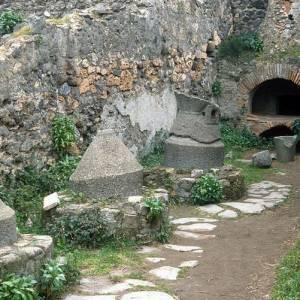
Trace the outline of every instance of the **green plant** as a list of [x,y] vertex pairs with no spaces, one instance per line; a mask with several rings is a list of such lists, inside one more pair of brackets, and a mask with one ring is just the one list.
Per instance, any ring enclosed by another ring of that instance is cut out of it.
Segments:
[[255,148],[261,149],[262,148],[266,148],[271,149],[273,146],[273,141],[258,137],[246,127],[236,127],[231,121],[221,120],[220,127],[222,140],[225,146],[225,150],[228,152],[229,150],[240,151],[244,151]]
[[66,279],[62,268],[60,264],[55,260],[51,260],[43,266],[41,270],[41,277],[40,286],[41,294],[47,298],[45,299],[50,299],[61,292],[66,282]]
[[300,119],[297,119],[293,122],[292,129],[294,133],[295,134],[299,136],[300,134]]
[[274,288],[273,287],[272,299],[277,300],[296,300],[300,299],[300,241],[299,239],[295,246],[287,255],[282,261],[280,265],[277,270],[277,276]]
[[165,205],[160,199],[152,198],[146,198],[144,202],[145,207],[148,209],[147,219],[150,221],[153,221],[157,220],[162,217],[163,213],[165,210]]
[[0,14],[0,34],[5,35],[3,34],[7,34],[13,32],[15,26],[18,24],[23,22],[23,20],[22,16],[18,13],[12,10],[7,10],[1,13]]
[[80,276],[80,272],[77,266],[78,264],[77,260],[73,253],[69,253],[66,257],[66,262],[65,264],[61,266],[63,272],[65,276],[67,286],[73,284],[77,282]]
[[212,92],[213,96],[217,97],[221,96],[222,92],[222,85],[220,81],[216,80],[212,85]]
[[53,119],[51,132],[53,145],[55,150],[60,154],[58,155],[62,155],[66,154],[67,150],[76,143],[77,139],[76,132],[76,127],[73,121],[73,120],[68,117],[64,117],[58,116]]
[[252,58],[259,53],[263,51],[263,42],[256,33],[248,33],[241,35],[232,35],[222,42],[218,50],[218,57],[222,59],[229,59],[234,60],[240,58]]
[[48,224],[47,230],[50,235],[54,236],[58,240],[62,240],[74,244],[81,245],[87,247],[95,247],[112,238],[112,234],[108,231],[106,219],[101,215],[101,209],[95,209],[93,210],[83,211],[76,214],[66,214],[56,219],[54,223]]
[[[69,178],[75,169],[80,159],[66,156],[55,164],[46,169],[41,170],[32,166],[28,166],[23,169],[18,171],[14,176],[5,176],[0,184],[0,198],[8,205],[16,210],[18,225],[21,229],[27,233],[38,233],[41,227],[41,222],[42,200],[47,194],[67,188]],[[29,218],[33,221],[34,227],[32,228],[23,226],[28,219]]]
[[218,203],[222,200],[223,196],[223,188],[221,184],[218,179],[214,176],[212,174],[208,173],[197,180],[193,186],[191,192],[191,196],[194,203],[194,204],[203,205],[213,203]]
[[0,281],[0,299],[3,300],[33,300],[38,299],[38,296],[36,291],[35,286],[37,282],[31,277],[27,276],[22,276],[24,277],[13,275],[11,275],[2,281]]
[[172,234],[172,226],[169,220],[169,218],[167,215],[162,217],[160,227],[158,232],[156,232],[154,236],[155,240],[163,244],[168,242],[169,241]]

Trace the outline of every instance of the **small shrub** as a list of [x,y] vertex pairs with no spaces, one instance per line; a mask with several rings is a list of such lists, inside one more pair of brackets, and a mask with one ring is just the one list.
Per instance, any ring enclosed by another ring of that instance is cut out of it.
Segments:
[[7,10],[1,13],[0,14],[0,34],[5,35],[3,34],[7,34],[13,32],[15,26],[18,24],[23,22],[23,20],[22,16],[18,13],[12,10]]
[[25,276],[21,277],[21,276],[12,275],[1,281],[0,282],[0,299],[3,300],[33,300],[38,299],[38,296],[36,291],[35,286],[37,282],[31,277],[29,276]]
[[225,150],[227,151],[229,150],[244,151],[255,148],[262,149],[268,148],[269,149],[273,147],[272,141],[267,139],[258,137],[246,127],[235,127],[232,122],[223,120],[220,125],[221,134],[222,140],[225,146]]
[[213,96],[217,97],[221,96],[222,92],[222,85],[220,81],[216,80],[216,82],[215,80],[212,86],[212,92]]
[[73,120],[68,117],[56,117],[53,119],[51,132],[52,136],[52,140],[54,148],[58,153],[58,154],[62,155],[66,154],[67,150],[76,143],[77,139],[76,132],[76,127],[73,121]]
[[50,299],[61,292],[63,289],[66,282],[66,279],[62,268],[60,264],[55,260],[50,260],[49,262],[44,265],[41,271],[42,272],[40,286],[41,294],[47,298],[45,299]]
[[249,34],[238,35],[234,35],[229,37],[222,42],[218,50],[218,57],[222,59],[226,58],[232,60],[245,57],[253,58],[259,53],[263,51],[263,42],[256,33],[247,33]]
[[149,221],[153,221],[157,220],[162,217],[163,214],[165,210],[165,205],[160,199],[152,198],[146,198],[144,202],[145,207],[149,208],[148,209],[148,213],[147,218]]
[[72,254],[70,254],[66,256],[66,264],[65,264],[62,266],[61,267],[65,276],[67,286],[73,284],[77,282],[80,276],[80,272],[76,265],[78,265],[76,257]]
[[155,240],[161,243],[166,243],[170,240],[172,233],[172,226],[169,220],[168,216],[166,216],[162,218],[160,228],[158,232],[156,232],[155,237],[154,235]]
[[73,214],[67,214],[56,219],[54,223],[48,224],[47,229],[50,235],[54,236],[58,240],[66,241],[70,243],[84,246],[89,248],[99,246],[112,237],[108,230],[107,225],[107,221],[101,215],[100,209],[94,209],[96,210],[84,211],[79,213],[75,215]]
[[218,203],[222,200],[223,196],[223,188],[221,184],[216,177],[211,174],[207,174],[199,178],[193,186],[191,192],[191,196],[194,203],[194,204],[203,205],[213,203]]

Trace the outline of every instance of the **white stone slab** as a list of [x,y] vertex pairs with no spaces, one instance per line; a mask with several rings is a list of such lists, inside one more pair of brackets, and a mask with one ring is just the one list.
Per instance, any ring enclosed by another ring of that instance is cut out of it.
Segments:
[[238,202],[227,202],[222,204],[228,206],[235,208],[239,210],[243,213],[248,214],[257,214],[262,212],[266,209],[265,208],[263,205],[259,204],[246,203]]
[[151,247],[147,246],[143,246],[140,250],[137,251],[138,253],[143,254],[156,253],[160,251],[158,248]]
[[193,252],[197,250],[202,250],[202,248],[198,246],[194,246],[178,245],[167,244],[163,246],[167,249],[168,249],[180,252]]
[[154,269],[149,271],[149,273],[159,278],[166,280],[172,280],[172,281],[176,280],[181,269],[168,266],[164,266],[156,269]]
[[200,240],[205,240],[211,238],[215,238],[215,235],[210,235],[200,234],[184,231],[175,231],[174,234],[180,237],[189,239]]
[[207,223],[196,223],[194,224],[188,225],[184,225],[178,226],[178,230],[185,231],[199,232],[206,231],[210,231],[214,230],[217,226],[213,224]]
[[157,257],[146,257],[146,260],[152,263],[158,263],[162,261],[163,261],[167,260],[165,258]]
[[176,219],[171,221],[172,224],[176,225],[180,225],[192,223],[202,222],[206,222],[210,223],[211,222],[213,223],[218,221],[217,219],[207,218],[189,217],[191,218],[182,218]]
[[277,202],[275,201],[267,201],[263,199],[262,199],[248,198],[250,199],[246,199],[245,202],[260,204],[268,208],[271,208],[277,205]]
[[179,266],[179,268],[193,268],[199,265],[199,261],[197,260],[192,260],[190,261],[186,261],[182,262]]
[[121,299],[122,300],[174,300],[176,299],[167,294],[163,292],[151,291],[142,291],[140,292],[135,292],[124,295]]
[[202,206],[198,208],[200,211],[211,214],[216,214],[224,210],[223,208],[215,204],[210,204],[208,205]]
[[146,281],[134,279],[128,279],[124,281],[125,282],[115,284],[109,287],[104,288],[99,290],[99,293],[102,294],[116,294],[121,293],[125,291],[134,287],[140,286],[145,287],[155,287],[155,285],[153,283]]
[[55,192],[45,197],[44,196],[43,203],[43,210],[46,211],[50,210],[56,207],[60,204],[60,201],[58,193]]
[[75,295],[68,295],[63,299],[66,300],[116,300],[116,296],[115,295],[111,295],[93,296]]
[[222,218],[227,219],[237,218],[238,216],[237,212],[236,212],[232,210],[226,210],[222,212],[217,215]]
[[262,197],[265,199],[283,199],[287,197],[285,196],[280,192],[274,192],[270,193],[268,196]]
[[139,203],[143,201],[143,196],[131,196],[129,197],[128,198],[128,202],[131,203]]

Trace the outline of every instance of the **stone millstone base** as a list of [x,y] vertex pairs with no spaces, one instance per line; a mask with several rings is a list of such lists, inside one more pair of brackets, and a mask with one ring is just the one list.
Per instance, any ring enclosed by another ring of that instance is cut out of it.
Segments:
[[84,181],[80,180],[77,181],[74,179],[70,181],[70,186],[74,191],[83,193],[89,197],[95,199],[99,198],[120,197],[124,198],[129,196],[136,195],[140,194],[142,190],[143,173],[141,169],[140,171],[113,176],[106,177],[99,179],[92,179]]
[[223,166],[224,158],[224,146],[222,142],[218,141],[211,144],[202,144],[188,138],[183,138],[173,136],[166,140],[165,149],[165,165],[169,167],[180,169],[200,169],[207,170],[213,168],[217,168]]
[[8,246],[0,247],[0,278],[3,278],[7,275],[11,274],[28,275],[32,275],[38,278],[40,274],[40,270],[42,265],[50,259],[52,255],[53,243],[52,238],[48,236],[20,235],[18,241]]

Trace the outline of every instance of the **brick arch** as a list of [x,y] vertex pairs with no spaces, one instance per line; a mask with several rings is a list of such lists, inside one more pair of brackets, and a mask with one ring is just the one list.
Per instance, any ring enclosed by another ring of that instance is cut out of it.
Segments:
[[[239,87],[239,96],[238,103],[248,111],[251,105],[252,95],[256,88],[260,86],[263,82],[275,79],[284,79],[289,80],[296,84],[300,86],[300,69],[293,65],[287,64],[268,64],[261,66],[257,67],[255,71],[247,75],[241,79]],[[286,117],[281,118],[263,117],[255,115],[248,113],[246,117],[248,123],[251,129],[258,135],[269,129],[273,127],[280,126],[285,126],[289,127],[293,124],[293,119]]]

